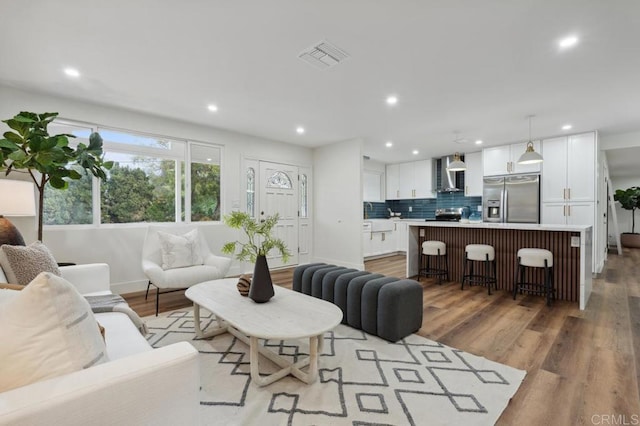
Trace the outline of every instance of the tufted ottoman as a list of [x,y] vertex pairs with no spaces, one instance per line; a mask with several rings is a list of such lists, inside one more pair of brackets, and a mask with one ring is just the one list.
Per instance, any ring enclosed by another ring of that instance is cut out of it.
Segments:
[[418,330],[421,326],[423,317],[422,286],[414,280],[401,280],[397,278],[320,263],[299,265],[294,271],[293,290],[329,301],[337,305],[343,312],[343,323],[390,341],[395,342]]

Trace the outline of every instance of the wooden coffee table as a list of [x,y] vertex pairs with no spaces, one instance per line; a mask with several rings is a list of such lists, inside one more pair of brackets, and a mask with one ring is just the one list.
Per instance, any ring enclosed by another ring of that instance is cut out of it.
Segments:
[[[342,321],[342,311],[332,303],[274,285],[275,296],[267,302],[259,304],[246,297],[241,296],[236,288],[237,278],[229,278],[204,282],[188,288],[185,294],[194,304],[195,333],[198,338],[205,338],[228,332],[250,346],[250,370],[252,380],[260,386],[265,386],[288,375],[294,376],[305,383],[313,383],[318,377],[318,353],[322,352],[324,333],[332,329]],[[294,363],[258,343],[258,339],[281,340],[293,340],[301,338],[309,338],[309,356]],[[259,353],[282,368],[278,371],[266,376],[259,376]],[[201,329],[200,312],[201,307],[215,314],[217,326],[210,327],[206,332]],[[306,373],[300,370],[306,366],[310,367]]]

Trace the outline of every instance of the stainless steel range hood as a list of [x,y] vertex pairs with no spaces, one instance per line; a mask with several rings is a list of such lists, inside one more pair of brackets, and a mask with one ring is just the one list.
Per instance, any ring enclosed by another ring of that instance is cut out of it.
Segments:
[[455,160],[453,155],[443,157],[433,159],[433,165],[432,169],[434,173],[432,182],[434,186],[434,190],[438,192],[458,192],[462,191],[462,182],[458,182],[462,176],[463,171],[456,172],[448,170],[449,164]]

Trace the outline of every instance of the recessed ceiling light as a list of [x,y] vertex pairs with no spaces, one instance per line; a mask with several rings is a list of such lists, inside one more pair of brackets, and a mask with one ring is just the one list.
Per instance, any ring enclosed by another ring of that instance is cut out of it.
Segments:
[[213,161],[212,160],[212,158],[207,158],[206,160],[209,162]]
[[80,72],[77,69],[73,68],[65,68],[64,71],[65,74],[70,77],[77,78],[80,76]]
[[218,110],[218,109],[217,105],[213,104],[209,104],[207,107],[209,111],[213,112],[217,112]]
[[391,95],[387,97],[386,102],[389,105],[396,105],[398,101],[398,99],[395,95]]
[[562,126],[562,130],[569,130],[573,127],[572,126],[571,124],[567,124]]
[[575,36],[569,36],[564,38],[559,41],[559,47],[563,49],[567,48],[572,47],[577,44],[578,40],[579,39]]
[[418,150],[414,150],[413,149],[412,154],[415,155],[419,154],[419,151]]
[[393,142],[391,141],[387,141],[385,145],[387,147],[391,147],[393,146]]
[[476,140],[475,143],[477,145],[479,145],[483,143],[483,141],[481,140]]
[[305,131],[304,127],[300,126],[299,125],[296,129],[296,132],[299,134],[304,134],[305,132]]

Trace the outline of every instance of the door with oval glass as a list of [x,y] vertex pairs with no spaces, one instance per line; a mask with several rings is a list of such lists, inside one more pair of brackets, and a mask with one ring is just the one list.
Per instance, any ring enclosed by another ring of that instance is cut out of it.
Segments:
[[269,254],[268,261],[271,268],[298,264],[298,227],[299,223],[298,208],[298,170],[296,166],[260,161],[260,180],[259,219],[263,221],[265,217],[278,213],[280,218],[278,223],[273,231],[274,235],[284,241],[291,255],[287,263],[283,262],[282,257],[274,251]]

